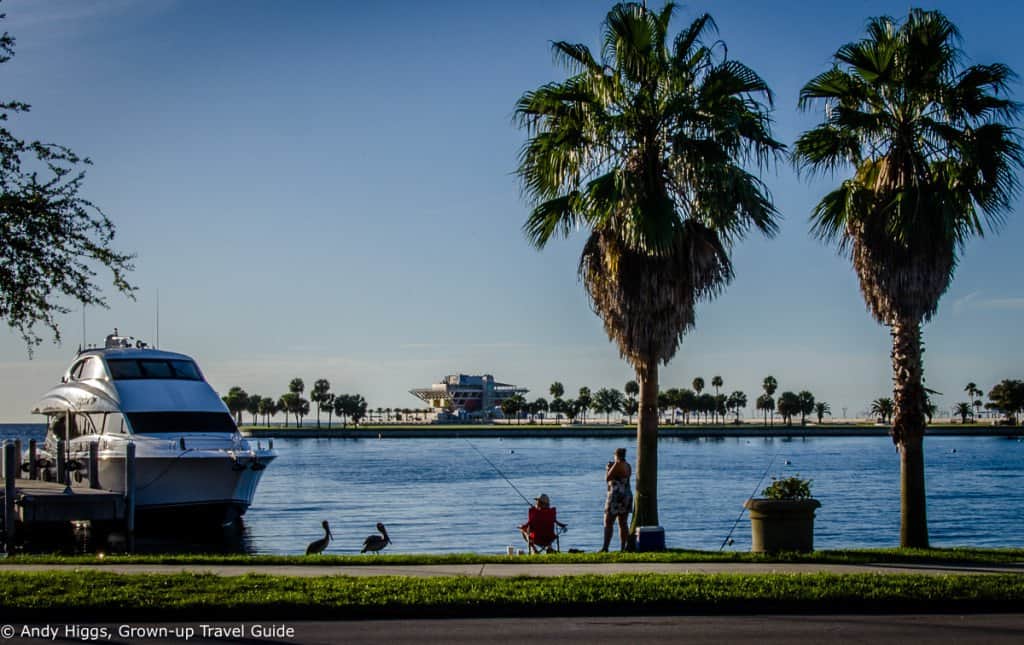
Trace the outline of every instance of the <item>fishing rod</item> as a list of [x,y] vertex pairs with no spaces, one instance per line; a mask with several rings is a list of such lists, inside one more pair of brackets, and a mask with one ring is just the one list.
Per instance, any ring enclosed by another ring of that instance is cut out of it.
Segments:
[[[778,455],[778,454],[773,455],[773,456],[758,482],[749,498],[753,498],[756,494],[766,476]],[[728,534],[720,547],[720,551],[724,550],[724,546],[730,541],[731,536],[741,519],[746,507],[744,506],[741,510]]]
[[503,472],[482,452],[471,442],[467,438],[463,437],[464,441],[468,444],[497,472],[528,505],[533,506],[533,503],[524,495],[521,492]]

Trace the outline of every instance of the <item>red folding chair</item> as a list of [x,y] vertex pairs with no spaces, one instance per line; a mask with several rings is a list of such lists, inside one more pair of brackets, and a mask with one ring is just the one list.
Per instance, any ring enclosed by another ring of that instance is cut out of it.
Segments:
[[527,523],[520,527],[531,553],[539,553],[543,550],[549,553],[560,551],[559,537],[566,525],[558,521],[556,507],[544,508],[530,507]]

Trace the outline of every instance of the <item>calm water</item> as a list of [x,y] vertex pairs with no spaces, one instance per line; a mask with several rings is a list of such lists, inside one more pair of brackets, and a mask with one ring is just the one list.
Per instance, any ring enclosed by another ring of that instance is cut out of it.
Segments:
[[[562,538],[562,548],[599,549],[604,498],[603,468],[617,446],[626,445],[632,458],[634,444],[612,439],[481,439],[477,440],[335,439],[274,440],[279,457],[264,474],[255,503],[245,517],[244,549],[258,553],[303,553],[306,543],[322,535],[320,521],[329,519],[335,538],[328,553],[355,553],[378,521],[385,523],[393,540],[390,552],[503,552],[508,543],[519,546],[516,526],[525,520],[526,503],[472,447],[479,449],[529,498],[546,492],[571,530]],[[857,438],[662,440],[659,451],[659,511],[669,547],[708,550],[718,549],[771,460],[770,477],[797,474],[814,480],[813,493],[823,503],[816,520],[815,546],[821,548],[897,546],[899,525],[899,463],[888,437]],[[930,534],[934,546],[1024,546],[1024,444],[1016,439],[930,437],[925,440]],[[734,543],[728,550],[750,550],[749,522],[745,514],[733,533]],[[42,437],[40,426],[0,426],[1,436]]]

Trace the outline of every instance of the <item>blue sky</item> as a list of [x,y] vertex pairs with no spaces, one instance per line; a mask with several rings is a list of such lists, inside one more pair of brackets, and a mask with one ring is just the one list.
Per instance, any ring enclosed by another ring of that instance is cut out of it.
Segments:
[[[12,123],[18,136],[59,142],[92,159],[84,191],[118,226],[117,246],[139,254],[132,280],[139,288],[137,302],[109,292],[111,309],[87,311],[87,340],[98,343],[111,328],[151,341],[155,335],[155,302],[159,289],[161,346],[196,356],[214,387],[223,392],[233,385],[276,397],[293,377],[329,379],[337,392],[362,392],[372,407],[417,407],[408,390],[454,372],[487,372],[544,396],[554,379],[574,393],[579,387],[620,387],[633,376],[591,311],[575,272],[583,234],[533,251],[519,231],[528,211],[513,173],[523,136],[510,121],[519,94],[565,74],[551,62],[550,40],[570,40],[595,47],[608,2],[208,2],[177,0],[6,0],[4,28],[18,40],[16,58],[0,67],[0,98],[25,100],[34,107]],[[697,325],[662,375],[662,387],[687,386],[695,376],[722,375],[728,392],[739,388],[755,399],[764,375],[774,374],[783,390],[808,389],[851,417],[890,391],[889,336],[867,313],[848,261],[808,236],[807,215],[834,180],[800,181],[785,163],[764,174],[784,221],[775,240],[751,237],[734,248],[736,279],[722,297],[699,307]],[[1024,307],[1018,256],[1024,234],[1019,204],[1000,234],[970,243],[935,319],[925,327],[927,381],[947,411],[970,379],[987,390],[1001,378],[1022,378],[1020,336]],[[789,144],[820,115],[795,111],[799,87],[826,67],[835,48],[860,36],[867,16],[906,13],[901,2],[820,3],[719,1],[687,3],[676,14],[676,31],[705,10],[713,13],[730,55],[756,68],[776,92],[775,137]],[[17,334],[0,329],[0,421],[25,421],[34,399],[57,379],[82,339],[81,314],[64,319],[64,345],[45,344],[30,361]],[[961,27],[966,52],[974,63],[1003,62],[1024,74],[1019,32],[1024,10],[1008,2],[933,2]]]

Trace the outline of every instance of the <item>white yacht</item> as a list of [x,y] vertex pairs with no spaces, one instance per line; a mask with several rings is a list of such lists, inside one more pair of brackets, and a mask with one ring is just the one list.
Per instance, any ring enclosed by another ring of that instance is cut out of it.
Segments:
[[169,516],[197,521],[231,522],[244,514],[251,504],[264,469],[277,456],[273,449],[255,448],[241,436],[229,410],[203,376],[195,361],[186,355],[154,349],[132,338],[119,336],[116,330],[106,338],[105,347],[80,350],[59,384],[44,395],[31,412],[48,416],[46,442],[37,459],[48,479],[56,479],[57,440],[64,439],[72,486],[89,486],[89,444],[98,442],[98,482],[101,489],[121,492],[125,491],[125,458],[128,441],[136,446],[136,511],[141,521]]

